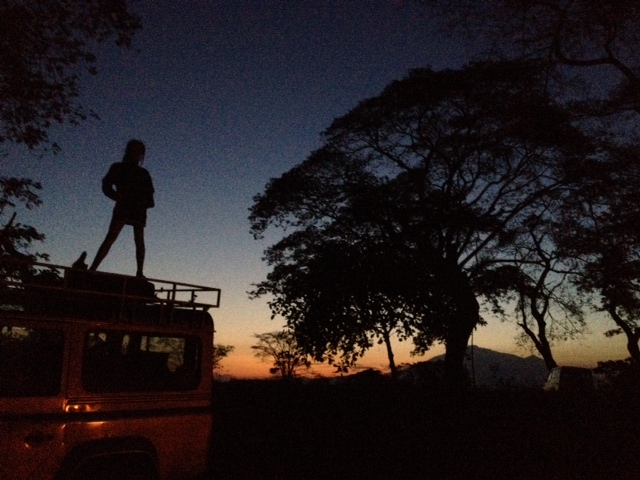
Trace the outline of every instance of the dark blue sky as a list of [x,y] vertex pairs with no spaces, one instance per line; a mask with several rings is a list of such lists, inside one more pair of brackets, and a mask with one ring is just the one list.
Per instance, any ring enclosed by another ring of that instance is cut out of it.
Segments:
[[[141,15],[143,26],[128,53],[107,46],[99,48],[98,76],[85,81],[82,102],[101,117],[79,125],[52,129],[51,136],[62,148],[60,155],[39,159],[18,150],[0,164],[6,173],[35,178],[43,183],[43,207],[18,217],[48,235],[42,250],[50,254],[53,263],[68,265],[85,249],[91,260],[106,231],[113,204],[100,192],[100,181],[111,163],[120,160],[127,140],[138,137],[148,145],[145,163],[156,185],[156,207],[148,213],[146,276],[221,287],[222,307],[216,314],[217,342],[237,345],[228,363],[233,374],[251,359],[252,334],[279,329],[282,323],[269,320],[270,312],[263,301],[248,301],[246,292],[268,272],[260,257],[266,244],[251,239],[247,218],[253,195],[261,192],[268,180],[287,171],[320,145],[321,131],[363,99],[379,94],[386,85],[416,67],[457,68],[470,60],[473,46],[447,38],[436,31],[415,2],[383,0],[241,0],[144,0],[132,3],[132,8]],[[132,231],[126,229],[100,268],[106,271],[134,274],[135,267]],[[510,341],[513,329],[502,329],[497,341]],[[404,353],[399,361],[409,361]]]

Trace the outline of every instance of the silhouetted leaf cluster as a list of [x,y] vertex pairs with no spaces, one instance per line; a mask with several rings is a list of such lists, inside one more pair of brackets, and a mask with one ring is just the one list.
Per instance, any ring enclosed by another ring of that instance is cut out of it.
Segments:
[[311,362],[304,351],[298,345],[296,339],[290,331],[284,330],[253,335],[257,339],[257,343],[251,347],[255,352],[255,356],[262,359],[267,359],[273,361],[273,366],[269,372],[274,375],[280,375],[282,379],[291,380],[298,376],[298,370],[304,368],[308,369],[311,365]]
[[139,18],[128,11],[126,0],[75,0],[60,2],[44,2],[37,0],[5,0],[0,7],[0,123],[0,143],[11,142],[23,144],[32,149],[48,143],[48,130],[53,123],[69,122],[74,125],[92,113],[76,102],[80,95],[80,84],[85,73],[96,74],[95,44],[113,37],[119,47],[129,47],[134,32],[141,27]]
[[462,35],[484,44],[483,58],[535,59],[543,61],[549,66],[550,80],[557,82],[561,77],[556,76],[559,70],[571,71],[572,80],[559,82],[568,99],[573,100],[581,111],[600,114],[629,109],[640,112],[640,78],[637,68],[640,58],[640,4],[634,0],[622,0],[611,2],[596,0],[421,0],[427,11],[443,27],[442,32],[454,36]]
[[0,177],[0,277],[4,279],[12,277],[18,277],[23,279],[34,273],[29,266],[29,263],[39,260],[47,260],[47,255],[30,252],[34,242],[40,242],[44,240],[44,235],[31,226],[22,224],[16,221],[17,213],[17,208],[21,207],[31,209],[40,205],[41,201],[37,191],[41,189],[40,183],[24,178]]

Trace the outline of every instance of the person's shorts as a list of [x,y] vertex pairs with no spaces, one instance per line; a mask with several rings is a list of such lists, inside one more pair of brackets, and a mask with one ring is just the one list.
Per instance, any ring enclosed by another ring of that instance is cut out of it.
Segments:
[[113,220],[116,221],[122,222],[127,225],[138,225],[144,227],[146,226],[147,212],[146,208],[134,205],[128,205],[120,203],[116,203],[113,212]]

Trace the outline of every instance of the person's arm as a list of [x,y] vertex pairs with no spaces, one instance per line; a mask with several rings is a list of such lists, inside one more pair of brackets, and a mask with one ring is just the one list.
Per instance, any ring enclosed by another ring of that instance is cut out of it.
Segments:
[[155,192],[152,181],[151,177],[147,171],[146,173],[147,180],[146,195],[146,208],[152,208],[155,206],[154,199],[154,192]]
[[109,198],[114,201],[118,201],[118,192],[114,189],[116,173],[116,164],[113,164],[110,168],[108,172],[102,180],[102,190],[104,194]]

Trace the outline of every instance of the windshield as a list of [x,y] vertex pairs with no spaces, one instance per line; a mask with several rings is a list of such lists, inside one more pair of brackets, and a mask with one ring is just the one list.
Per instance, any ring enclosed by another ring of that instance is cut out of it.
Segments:
[[64,347],[64,335],[62,329],[40,328],[33,328],[19,325],[7,324],[0,324],[0,397],[56,396],[60,391],[62,372],[62,363]]

